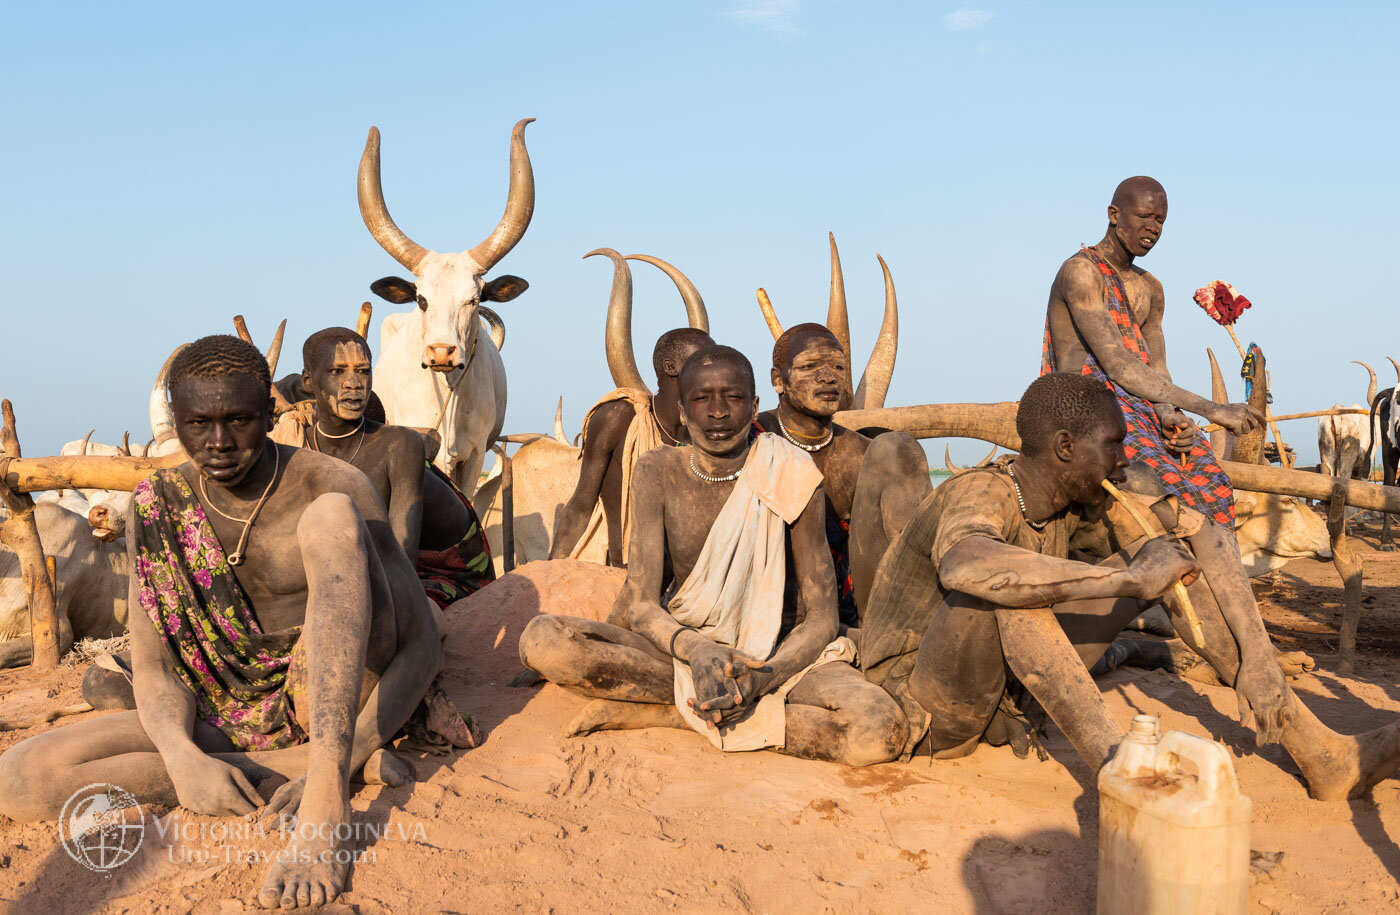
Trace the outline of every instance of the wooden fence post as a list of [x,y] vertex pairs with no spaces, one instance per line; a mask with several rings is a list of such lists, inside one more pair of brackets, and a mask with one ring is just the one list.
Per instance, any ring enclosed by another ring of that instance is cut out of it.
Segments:
[[[58,631],[55,596],[56,588],[49,578],[35,517],[35,506],[32,495],[16,493],[0,479],[0,498],[12,515],[0,528],[0,540],[17,553],[31,617],[32,666],[37,669],[49,669],[57,666],[59,658]],[[8,457],[17,458],[22,456],[11,402],[6,398],[0,405],[4,425],[0,430],[0,445]]]
[[1338,671],[1342,676],[1352,676],[1356,649],[1356,639],[1361,611],[1363,566],[1348,541],[1345,525],[1345,487],[1339,483],[1334,486],[1328,509],[1327,523],[1334,563],[1343,584],[1343,605],[1339,631],[1339,648]]

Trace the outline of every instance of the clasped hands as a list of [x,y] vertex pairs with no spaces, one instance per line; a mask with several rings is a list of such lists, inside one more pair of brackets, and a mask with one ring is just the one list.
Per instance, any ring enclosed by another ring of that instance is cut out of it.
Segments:
[[772,669],[764,662],[736,649],[719,644],[697,632],[688,653],[696,697],[687,701],[690,709],[711,728],[731,725],[750,712],[756,701],[770,689]]

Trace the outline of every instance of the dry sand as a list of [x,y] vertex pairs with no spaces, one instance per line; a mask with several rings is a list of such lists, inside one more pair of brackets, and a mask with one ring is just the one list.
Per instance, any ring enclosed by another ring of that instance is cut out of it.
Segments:
[[[983,748],[966,760],[853,769],[770,754],[720,754],[694,733],[665,730],[610,732],[567,741],[558,734],[584,702],[557,688],[512,689],[504,685],[519,669],[513,642],[530,611],[527,582],[501,583],[526,596],[526,608],[507,620],[481,607],[455,608],[449,662],[465,667],[451,678],[449,693],[478,715],[487,736],[481,748],[444,757],[411,757],[419,782],[405,788],[360,787],[354,797],[355,822],[380,828],[383,836],[369,845],[335,911],[530,910],[568,912],[655,911],[813,911],[1092,912],[1095,880],[1097,802],[1090,774],[1052,727],[1049,762],[1016,759],[1008,749]],[[1181,680],[1172,674],[1128,669],[1099,681],[1111,708],[1125,726],[1131,713],[1160,714],[1165,727],[1222,738],[1233,751],[1242,788],[1254,800],[1253,849],[1286,853],[1279,873],[1251,888],[1250,912],[1394,911],[1400,904],[1400,779],[1386,780],[1364,801],[1325,803],[1309,800],[1294,767],[1277,747],[1259,751],[1236,722],[1233,691]],[[184,847],[164,845],[149,826],[141,855],[106,878],[77,865],[58,847],[55,823],[21,826],[0,818],[0,907],[25,913],[87,910],[237,912],[252,907],[266,864],[247,857],[278,850],[274,837],[239,842],[242,858],[227,860],[217,841],[200,842],[197,828],[226,827],[233,821],[186,816]],[[1279,646],[1312,651],[1320,669],[1294,682],[1306,701],[1334,728],[1355,732],[1386,722],[1400,709],[1400,553],[1375,552],[1373,532],[1356,544],[1366,559],[1367,599],[1356,678],[1340,679],[1333,671],[1341,589],[1332,565],[1298,560],[1255,589]],[[80,672],[63,670],[41,677],[24,670],[0,673],[0,716],[76,700]],[[606,594],[566,596],[574,610],[598,613]],[[43,728],[0,735],[1,749]]]

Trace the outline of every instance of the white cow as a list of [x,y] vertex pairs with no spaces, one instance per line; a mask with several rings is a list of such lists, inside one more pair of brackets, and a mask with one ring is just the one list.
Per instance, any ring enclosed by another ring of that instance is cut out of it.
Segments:
[[[380,172],[380,138],[377,128],[371,128],[359,167],[358,196],[362,218],[374,239],[416,278],[412,281],[390,276],[371,284],[372,292],[396,304],[417,303],[417,310],[389,316],[382,325],[374,389],[384,404],[388,423],[437,430],[443,444],[434,460],[469,496],[475,489],[487,450],[500,432],[506,410],[506,376],[499,350],[505,335],[498,316],[480,305],[483,301],[510,302],[529,286],[522,278],[506,275],[484,282],[484,275],[521,240],[534,211],[534,177],[524,141],[524,127],[534,119],[523,119],[515,125],[511,136],[510,187],[505,213],[495,230],[481,243],[467,251],[444,254],[421,247],[406,236],[392,221],[383,197]],[[491,325],[489,337],[482,334],[484,320]]]
[[[1372,448],[1373,434],[1371,417],[1366,414],[1346,414],[1318,417],[1318,442],[1322,473],[1345,479],[1369,480],[1371,469],[1367,460]],[[1366,369],[1370,377],[1366,400],[1367,406],[1375,399],[1377,388],[1376,375],[1370,366],[1363,362],[1353,361]],[[1351,404],[1357,410],[1368,410],[1366,406]],[[1341,408],[1345,405],[1337,404],[1333,407]]]
[[[125,632],[127,621],[128,558],[123,544],[100,541],[90,535],[87,521],[53,501],[39,501],[35,507],[35,518],[44,554],[55,558],[58,583],[56,609],[59,617],[59,654],[66,653],[77,638],[113,638]],[[30,614],[17,555],[7,547],[0,546],[0,669],[29,663],[33,659]]]

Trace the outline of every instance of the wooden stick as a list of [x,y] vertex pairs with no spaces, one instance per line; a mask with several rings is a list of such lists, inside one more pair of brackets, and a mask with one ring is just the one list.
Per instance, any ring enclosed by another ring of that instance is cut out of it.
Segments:
[[[1351,407],[1336,407],[1327,409],[1307,411],[1270,417],[1273,422],[1279,422],[1324,416],[1355,415],[1369,415],[1369,410]],[[1207,433],[1224,428],[1217,424],[1210,424],[1202,427],[1202,431]]]
[[159,469],[178,466],[186,459],[182,449],[172,454],[154,458],[116,456],[61,456],[30,458],[0,458],[0,487],[16,493],[28,493],[51,490],[72,489],[103,489],[131,491],[144,479]]
[[[31,495],[17,493],[0,481],[0,498],[11,512],[11,517],[0,526],[0,539],[14,551],[19,561],[21,576],[31,616],[32,666],[36,669],[50,669],[57,666],[59,658],[59,630],[54,592],[46,565],[35,516],[35,505]],[[0,445],[6,454],[18,459],[22,457],[12,404],[7,398],[0,403],[3,425],[0,429]]]
[[369,301],[364,301],[360,307],[355,329],[358,335],[367,339],[367,335],[372,317],[373,306]]
[[757,291],[758,302],[770,332],[776,341],[783,334],[783,329],[774,310],[766,290],[760,287]]
[[[1180,580],[1173,584],[1173,591],[1179,602],[1197,647],[1204,646],[1204,638],[1201,625],[1185,587]],[[1145,519],[1131,503],[1125,499],[1113,483],[1106,479],[1101,482],[1105,490],[1122,506],[1138,525],[1145,536],[1152,537],[1152,532]]]
[[243,315],[239,314],[234,316],[233,321],[238,336],[245,342],[253,344],[252,338]]
[[1239,353],[1242,362],[1247,358],[1246,353],[1233,329],[1233,325],[1224,325]]
[[1334,565],[1343,583],[1343,605],[1339,633],[1338,672],[1344,676],[1352,676],[1356,649],[1356,639],[1362,607],[1363,568],[1361,559],[1350,546],[1346,532],[1345,515],[1345,492],[1343,487],[1335,485],[1328,505],[1327,524]]
[[[1292,468],[1292,463],[1288,457],[1286,445],[1277,426],[1277,421],[1266,402],[1265,413],[1279,453],[1280,465],[1287,469]],[[1266,370],[1266,384],[1271,391],[1271,374]]]
[[92,711],[93,707],[84,700],[77,704],[50,710],[44,713],[25,719],[0,719],[0,732],[32,728],[53,721],[58,718]]

